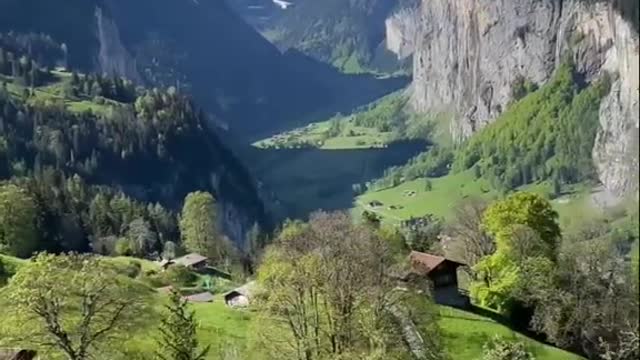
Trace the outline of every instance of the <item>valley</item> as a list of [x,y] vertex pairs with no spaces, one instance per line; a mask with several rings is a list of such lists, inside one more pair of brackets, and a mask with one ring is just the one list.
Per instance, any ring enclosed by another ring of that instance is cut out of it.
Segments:
[[636,360],[640,355],[640,267],[639,152],[640,65],[637,0],[320,0],[0,0],[0,360],[541,360]]

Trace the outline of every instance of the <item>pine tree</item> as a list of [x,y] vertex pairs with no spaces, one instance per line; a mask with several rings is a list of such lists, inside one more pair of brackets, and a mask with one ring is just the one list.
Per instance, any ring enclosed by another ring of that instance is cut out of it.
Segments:
[[158,341],[159,348],[156,353],[157,357],[162,360],[204,360],[210,349],[210,345],[200,350],[196,334],[196,324],[194,312],[189,310],[187,301],[182,299],[177,291],[173,290],[170,295],[170,301],[166,308],[168,311],[168,316],[161,320],[161,324],[159,330],[162,338]]

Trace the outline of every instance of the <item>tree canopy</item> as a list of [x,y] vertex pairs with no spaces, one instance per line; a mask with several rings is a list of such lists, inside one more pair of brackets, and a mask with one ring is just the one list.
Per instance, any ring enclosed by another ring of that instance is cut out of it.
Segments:
[[69,360],[85,360],[94,357],[98,354],[104,355],[117,350],[116,341],[125,339],[127,333],[139,326],[152,310],[145,307],[151,292],[145,288],[118,274],[100,258],[90,255],[54,255],[42,253],[20,268],[3,291],[3,306],[10,310],[4,314],[11,314],[12,319],[0,325],[0,343],[6,342],[14,346],[22,344],[28,348],[35,348],[49,354],[64,354]]

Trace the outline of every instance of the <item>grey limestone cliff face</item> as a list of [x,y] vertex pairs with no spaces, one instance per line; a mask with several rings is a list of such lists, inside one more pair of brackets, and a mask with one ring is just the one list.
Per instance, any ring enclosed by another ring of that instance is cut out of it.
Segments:
[[413,6],[399,9],[386,19],[385,23],[386,35],[386,48],[396,54],[399,60],[409,57],[415,51],[417,38],[420,31],[420,15],[418,6]]
[[578,0],[423,0],[416,16],[397,17],[388,21],[387,32],[400,31],[394,38],[407,39],[387,45],[398,54],[412,52],[414,57],[414,79],[411,89],[411,104],[417,112],[443,112],[454,114],[450,129],[454,139],[464,139],[494,120],[502,113],[511,100],[512,86],[519,77],[539,84],[545,83],[566,54],[572,57],[579,71],[590,81],[607,71],[616,77],[611,93],[602,102],[600,114],[601,130],[598,135],[593,153],[594,161],[601,180],[606,189],[619,194],[638,188],[638,33],[606,3],[587,4]]
[[103,11],[100,7],[96,7],[95,13],[96,29],[96,35],[99,45],[99,50],[97,56],[96,71],[108,74],[114,74],[125,77],[137,82],[141,80],[136,68],[135,60],[129,53],[123,44],[120,36],[118,27],[112,19],[104,15]]

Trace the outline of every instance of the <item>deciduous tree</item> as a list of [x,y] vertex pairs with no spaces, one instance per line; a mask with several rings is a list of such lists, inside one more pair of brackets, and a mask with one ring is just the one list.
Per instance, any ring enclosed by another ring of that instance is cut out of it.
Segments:
[[193,252],[197,252],[210,257],[215,262],[221,262],[225,260],[228,250],[223,238],[220,235],[217,228],[217,211],[214,197],[210,193],[198,191],[188,194],[185,200],[182,211],[180,221],[180,229],[183,246],[187,251]]
[[12,255],[20,257],[28,257],[37,249],[38,245],[37,216],[37,209],[34,201],[25,190],[15,185],[11,184],[0,186],[0,251]]
[[2,346],[20,346],[41,350],[46,354],[62,354],[71,360],[83,360],[94,358],[99,354],[104,357],[112,350],[116,341],[124,339],[128,336],[130,331],[139,327],[144,318],[152,315],[146,305],[151,294],[147,289],[116,273],[114,269],[98,257],[82,255],[53,255],[44,253],[38,255],[28,263],[22,266],[11,279],[3,294],[7,310],[3,314],[10,314],[11,319],[4,319],[0,327]]

